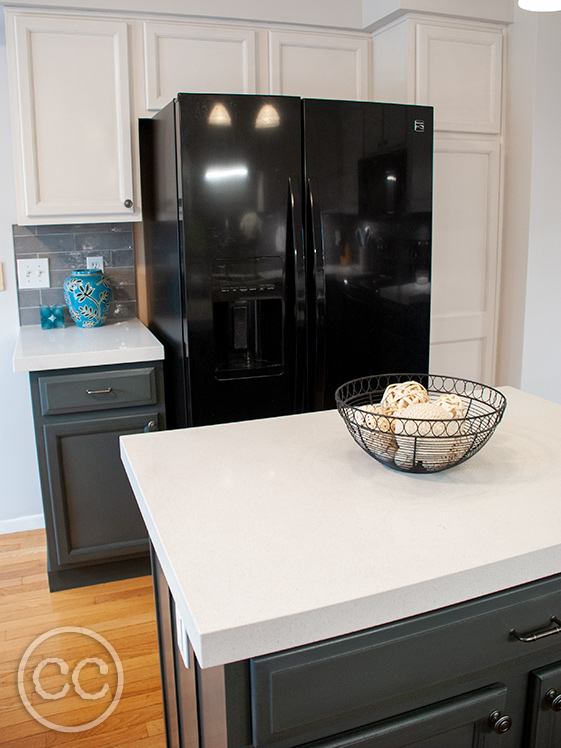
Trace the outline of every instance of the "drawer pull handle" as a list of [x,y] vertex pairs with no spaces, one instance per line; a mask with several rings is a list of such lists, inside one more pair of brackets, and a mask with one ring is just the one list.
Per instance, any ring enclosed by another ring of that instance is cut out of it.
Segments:
[[112,392],[112,387],[107,387],[109,388],[98,390],[96,390],[86,389],[86,393],[89,395],[93,395],[106,394]]
[[550,621],[551,625],[541,629],[523,634],[518,633],[515,629],[510,630],[510,635],[522,642],[527,643],[537,641],[556,634],[561,633],[561,621],[555,616],[551,616]]
[[555,712],[561,711],[561,695],[555,689],[550,689],[545,696],[546,705]]
[[500,735],[505,733],[511,729],[513,720],[510,716],[506,715],[501,716],[501,714],[498,710],[494,712],[489,715],[489,720],[491,727],[495,733]]

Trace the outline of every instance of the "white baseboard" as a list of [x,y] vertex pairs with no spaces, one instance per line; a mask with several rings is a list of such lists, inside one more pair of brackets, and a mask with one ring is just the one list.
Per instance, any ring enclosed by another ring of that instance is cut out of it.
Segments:
[[0,520],[0,535],[13,533],[31,530],[40,529],[45,527],[44,514],[37,514],[6,520]]

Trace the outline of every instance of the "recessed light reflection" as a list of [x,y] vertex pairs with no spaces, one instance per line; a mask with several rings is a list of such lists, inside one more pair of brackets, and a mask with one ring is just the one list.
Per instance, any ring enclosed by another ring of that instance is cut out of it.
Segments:
[[221,103],[216,103],[210,113],[208,120],[209,124],[217,126],[231,126],[231,118],[229,113],[225,106]]
[[248,176],[248,168],[243,165],[232,165],[234,166],[216,167],[211,167],[207,169],[204,175],[204,179],[207,181],[221,181],[233,179],[240,179]]
[[280,123],[279,113],[273,105],[269,104],[265,104],[261,107],[256,120],[255,127],[260,129],[265,128],[277,127]]

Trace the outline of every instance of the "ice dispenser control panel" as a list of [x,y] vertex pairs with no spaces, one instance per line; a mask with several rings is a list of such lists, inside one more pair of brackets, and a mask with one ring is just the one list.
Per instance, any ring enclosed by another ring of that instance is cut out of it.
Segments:
[[264,257],[217,259],[213,260],[212,273],[212,290],[214,302],[229,301],[244,299],[282,298],[283,273],[282,261],[280,257]]

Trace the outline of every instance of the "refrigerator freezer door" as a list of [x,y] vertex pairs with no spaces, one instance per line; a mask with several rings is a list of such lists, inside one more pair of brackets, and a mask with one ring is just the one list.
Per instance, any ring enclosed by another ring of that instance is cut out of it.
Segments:
[[306,205],[305,226],[307,252],[309,316],[311,327],[309,409],[334,408],[334,391],[344,382],[363,376],[394,372],[426,372],[428,368],[430,292],[433,127],[431,108],[405,105],[321,100],[304,100]]
[[188,384],[192,426],[281,415],[298,411],[297,368],[304,365],[297,353],[304,335],[304,315],[297,308],[304,300],[296,285],[303,284],[302,224],[300,201],[301,151],[301,104],[298,98],[231,95],[178,95],[178,142],[179,174],[183,208],[183,280],[188,356]]

